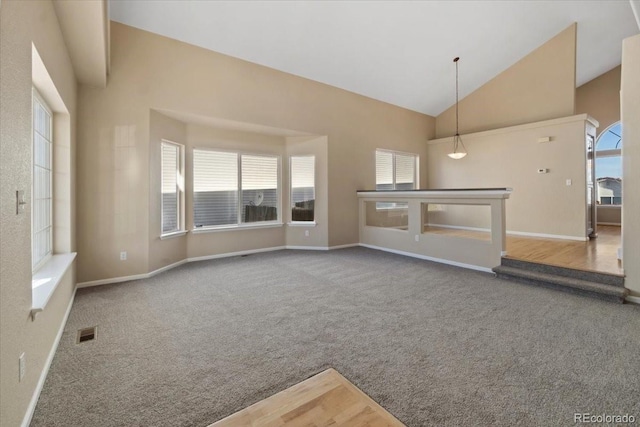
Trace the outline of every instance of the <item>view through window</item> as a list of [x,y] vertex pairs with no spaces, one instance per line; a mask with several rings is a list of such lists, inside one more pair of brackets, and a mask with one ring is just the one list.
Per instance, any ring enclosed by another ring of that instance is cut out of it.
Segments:
[[621,156],[622,140],[621,124],[619,122],[603,132],[599,137],[596,144],[596,160],[595,165],[597,189],[597,203],[601,205],[622,205],[622,160]]

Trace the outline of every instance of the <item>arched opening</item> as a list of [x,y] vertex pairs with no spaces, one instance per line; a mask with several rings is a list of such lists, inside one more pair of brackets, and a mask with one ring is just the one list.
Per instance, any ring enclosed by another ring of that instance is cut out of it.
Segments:
[[598,208],[598,223],[609,225],[621,225],[621,206],[623,202],[622,185],[622,160],[621,151],[623,142],[620,122],[616,122],[599,134],[596,143],[596,159],[595,164],[596,186],[596,201]]

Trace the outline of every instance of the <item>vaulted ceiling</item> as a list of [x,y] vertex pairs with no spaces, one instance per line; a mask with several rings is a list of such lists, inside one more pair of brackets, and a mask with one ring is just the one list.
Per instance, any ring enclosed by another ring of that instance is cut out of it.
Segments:
[[116,21],[225,54],[334,86],[409,109],[436,116],[453,104],[455,99],[455,70],[452,59],[460,55],[460,98],[466,96],[574,22],[578,22],[577,61],[577,86],[581,85],[621,63],[621,40],[639,32],[630,2],[626,0],[545,1],[541,0],[481,1],[211,1],[140,1],[110,0],[110,18]]

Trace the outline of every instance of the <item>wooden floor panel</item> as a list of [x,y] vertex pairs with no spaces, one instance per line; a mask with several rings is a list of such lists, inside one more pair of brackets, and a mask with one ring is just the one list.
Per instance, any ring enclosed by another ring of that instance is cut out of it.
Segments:
[[[508,257],[527,261],[583,270],[601,272],[618,275],[624,275],[621,263],[617,257],[617,251],[621,244],[621,227],[600,225],[598,229],[598,237],[585,242],[557,239],[514,236],[507,236],[506,248]],[[490,231],[465,230],[430,226],[425,228],[425,232],[463,238],[486,240],[491,241]]]
[[328,369],[304,381],[270,397],[254,404],[238,412],[209,426],[210,427],[237,427],[244,426],[261,427],[336,426],[353,427],[358,426],[381,427],[385,426],[398,427],[404,425],[333,369]]
[[621,228],[616,226],[598,226],[598,237],[585,242],[554,239],[547,239],[513,236],[507,236],[507,257],[540,263],[589,271],[601,272],[618,275],[624,275],[621,263],[617,258],[617,251],[621,244]]

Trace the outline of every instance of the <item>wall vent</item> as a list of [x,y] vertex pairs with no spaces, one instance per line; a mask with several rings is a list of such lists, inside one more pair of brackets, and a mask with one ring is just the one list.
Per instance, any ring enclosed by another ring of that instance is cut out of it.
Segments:
[[76,343],[78,344],[81,343],[94,340],[97,338],[97,326],[93,326],[95,327],[91,327],[80,329],[78,330]]

